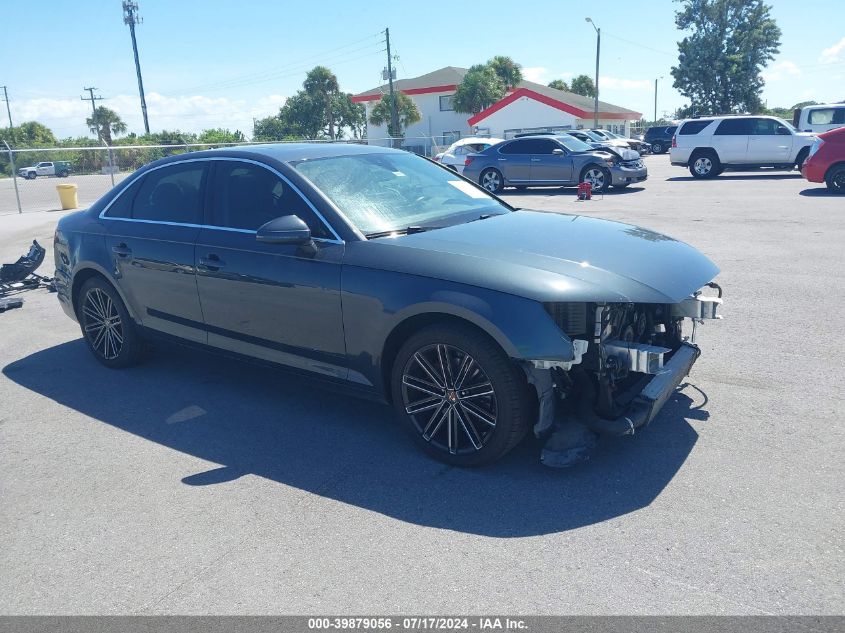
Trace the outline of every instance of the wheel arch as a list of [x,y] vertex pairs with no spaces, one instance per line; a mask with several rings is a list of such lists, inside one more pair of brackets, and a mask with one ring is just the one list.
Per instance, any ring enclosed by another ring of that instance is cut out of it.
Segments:
[[130,315],[136,322],[138,320],[130,304],[119,287],[102,267],[93,262],[87,262],[78,266],[73,275],[72,279],[70,296],[72,309],[76,314],[78,296],[81,289],[85,282],[92,278],[97,277],[101,278],[113,288],[117,292]]
[[825,171],[824,180],[826,181],[828,177],[835,169],[845,167],[845,160],[841,160],[831,164]]

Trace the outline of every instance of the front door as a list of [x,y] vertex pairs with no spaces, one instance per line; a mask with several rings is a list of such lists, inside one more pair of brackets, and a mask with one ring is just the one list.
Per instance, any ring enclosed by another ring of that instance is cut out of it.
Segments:
[[748,162],[768,164],[775,163],[788,163],[792,147],[793,136],[787,128],[773,119],[756,118],[750,120],[751,129],[748,144]]
[[103,214],[108,233],[105,238],[107,250],[117,284],[136,319],[146,327],[191,340],[204,343],[206,338],[197,290],[194,262],[194,244],[199,231],[208,161],[192,161],[170,164],[148,172],[122,192]]
[[[211,204],[205,225],[199,233],[196,249],[197,281],[209,344],[227,350],[338,378],[346,378],[345,344],[343,332],[340,293],[341,264],[344,246],[329,230],[304,197],[275,170],[251,161],[216,160],[212,177]],[[314,238],[311,244],[301,245],[260,243],[256,239],[256,230],[267,222],[284,215],[297,215],[308,224]]]

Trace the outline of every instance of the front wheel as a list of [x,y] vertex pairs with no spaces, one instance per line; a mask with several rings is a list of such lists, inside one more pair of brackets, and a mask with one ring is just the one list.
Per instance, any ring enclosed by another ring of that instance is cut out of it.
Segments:
[[659,154],[663,153],[664,149],[662,143],[658,141],[651,144],[651,150],[653,154]]
[[36,179],[37,175],[35,172],[28,172],[26,175],[26,179],[33,180],[31,179]]
[[137,363],[141,356],[142,342],[133,321],[116,290],[102,278],[94,277],[85,282],[79,293],[77,301],[77,313],[84,338],[91,353],[103,364],[111,368],[124,368]]
[[840,165],[834,167],[828,171],[825,179],[826,185],[830,191],[840,194],[845,194],[845,165]]
[[585,182],[590,184],[592,192],[597,193],[602,193],[610,187],[611,183],[611,175],[608,169],[596,165],[592,165],[585,168],[582,173],[579,182]]
[[63,170],[58,173],[59,177],[64,178],[68,177],[69,173],[67,170]]
[[392,394],[395,407],[406,429],[420,447],[435,459],[457,466],[477,466],[493,462],[511,450],[524,436],[529,426],[529,412],[526,377],[495,342],[474,329],[458,325],[435,325],[424,329],[412,336],[399,351],[392,372]]
[[504,188],[504,179],[501,173],[497,169],[489,168],[483,171],[480,175],[479,182],[483,188],[492,193],[500,193]]

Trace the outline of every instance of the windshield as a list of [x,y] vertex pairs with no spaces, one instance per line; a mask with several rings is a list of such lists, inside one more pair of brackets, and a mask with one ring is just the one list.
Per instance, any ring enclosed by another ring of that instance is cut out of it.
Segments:
[[593,140],[597,142],[603,142],[607,140],[607,139],[596,133],[588,130],[584,130],[583,132]]
[[557,136],[557,140],[568,150],[572,152],[578,152],[591,151],[593,148],[586,143],[570,135]]
[[300,161],[293,166],[327,196],[354,225],[365,235],[413,227],[436,228],[480,218],[484,215],[509,213],[510,209],[482,190],[448,171],[420,157],[407,153],[369,153]]

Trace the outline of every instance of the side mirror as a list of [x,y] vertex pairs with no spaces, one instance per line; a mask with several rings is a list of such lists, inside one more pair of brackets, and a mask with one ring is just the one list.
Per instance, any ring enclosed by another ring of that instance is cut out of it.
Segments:
[[310,230],[303,220],[295,215],[287,215],[272,220],[261,226],[256,233],[256,239],[258,242],[274,244],[303,244],[311,241],[311,235]]
[[560,148],[555,148],[554,150],[553,148],[552,154],[555,155],[560,156],[565,154],[564,150]]
[[782,126],[778,126],[776,129],[777,134],[780,135],[789,135],[791,134],[789,130],[786,127]]

